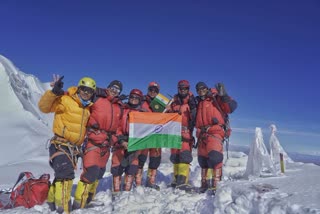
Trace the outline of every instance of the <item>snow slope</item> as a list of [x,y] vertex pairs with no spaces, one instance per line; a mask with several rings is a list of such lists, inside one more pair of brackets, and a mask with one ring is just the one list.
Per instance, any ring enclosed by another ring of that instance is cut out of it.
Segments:
[[[265,171],[265,165],[254,165],[263,162],[268,155],[261,137],[262,133],[256,132],[250,147],[249,156],[238,149],[229,152],[229,160],[224,159],[223,177],[215,197],[204,194],[190,194],[183,191],[171,189],[166,186],[171,182],[172,170],[172,165],[169,160],[169,149],[163,149],[162,162],[160,166],[157,181],[162,190],[158,191],[143,187],[134,188],[131,192],[123,192],[112,201],[111,190],[112,177],[109,170],[105,174],[98,187],[97,201],[104,203],[104,206],[74,211],[78,214],[97,213],[201,213],[267,213],[320,213],[320,184],[318,180],[320,176],[320,167],[313,164],[306,164],[294,162],[287,163],[285,173],[268,173],[268,169],[273,165],[269,161]],[[48,84],[43,84],[34,76],[25,74],[17,69],[8,59],[0,56],[0,95],[5,104],[0,106],[1,149],[0,154],[0,189],[7,189],[12,187],[21,171],[30,171],[36,176],[46,173],[50,173],[53,179],[53,171],[48,164],[48,152],[46,148],[46,142],[52,135],[51,127],[52,115],[42,114],[37,108],[37,103],[41,94],[48,88]],[[44,204],[30,209],[18,208],[7,210],[0,210],[0,213],[13,213],[18,214],[27,213],[50,213],[48,206]],[[190,183],[196,186],[200,186],[200,169],[197,163],[196,150],[193,150],[194,159],[191,165]],[[82,169],[77,169],[74,184],[74,191]],[[144,181],[146,178],[147,165],[144,169]],[[254,167],[258,170],[249,170],[247,166]],[[261,149],[256,148],[258,141]],[[106,167],[110,170],[110,161]],[[264,156],[258,155],[260,151]]]

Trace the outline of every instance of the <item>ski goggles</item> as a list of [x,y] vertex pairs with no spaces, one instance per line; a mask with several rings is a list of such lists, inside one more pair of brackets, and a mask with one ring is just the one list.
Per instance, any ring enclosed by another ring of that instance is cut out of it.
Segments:
[[108,88],[110,89],[110,90],[114,92],[119,94],[120,93],[120,89],[119,88],[115,86],[112,86]]
[[94,93],[94,89],[84,86],[80,86],[79,89],[80,90],[87,94],[93,94]]

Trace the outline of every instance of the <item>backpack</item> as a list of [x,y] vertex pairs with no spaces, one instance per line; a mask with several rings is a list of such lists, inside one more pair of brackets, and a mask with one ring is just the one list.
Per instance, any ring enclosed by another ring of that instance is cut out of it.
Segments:
[[13,187],[9,199],[9,203],[3,208],[12,208],[20,206],[24,206],[26,208],[30,208],[36,205],[40,205],[44,203],[47,198],[50,185],[50,174],[42,174],[39,178],[35,178],[31,172],[22,172],[19,176],[16,183]]

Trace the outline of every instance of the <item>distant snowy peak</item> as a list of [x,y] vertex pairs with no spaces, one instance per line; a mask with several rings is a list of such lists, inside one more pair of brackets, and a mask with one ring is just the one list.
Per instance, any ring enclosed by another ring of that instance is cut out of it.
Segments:
[[[51,123],[47,120],[51,120],[49,116],[42,114],[38,108],[38,102],[42,94],[49,88],[49,83],[45,84],[41,83],[39,79],[32,75],[24,73],[14,66],[14,64],[8,59],[1,55],[0,56],[0,71],[2,74],[0,75],[4,77],[1,81],[1,85],[2,85],[7,83],[14,93],[18,101],[22,105],[23,109],[29,112],[37,118],[46,124]],[[13,99],[15,98],[10,97],[9,97],[3,99]]]

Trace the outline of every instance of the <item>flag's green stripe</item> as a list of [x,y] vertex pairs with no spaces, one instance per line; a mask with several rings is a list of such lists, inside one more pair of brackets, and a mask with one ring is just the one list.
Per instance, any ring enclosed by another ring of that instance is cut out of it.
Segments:
[[141,149],[152,148],[174,148],[181,149],[181,136],[179,135],[170,135],[158,134],[154,134],[143,138],[129,138],[128,149],[128,151],[143,150]]
[[167,102],[163,99],[159,97],[155,97],[156,101],[161,104],[164,105],[165,105],[169,102]]
[[129,137],[136,137],[143,138],[149,136],[147,135],[156,134],[162,134],[177,135],[181,135],[181,124],[180,122],[170,121],[168,123],[162,124],[155,124],[135,123],[130,123],[129,126]]

